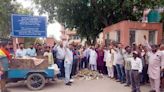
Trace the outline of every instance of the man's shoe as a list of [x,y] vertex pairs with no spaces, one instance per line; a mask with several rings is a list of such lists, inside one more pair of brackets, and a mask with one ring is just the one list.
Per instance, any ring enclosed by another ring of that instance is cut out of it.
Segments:
[[72,79],[70,79],[70,82],[74,82],[74,80]]
[[127,84],[123,86],[128,87],[131,86]]
[[155,90],[151,90],[148,92],[157,92]]
[[71,83],[67,82],[69,83],[67,83],[64,85],[71,86]]
[[124,84],[126,82],[122,81],[121,84]]
[[122,82],[119,80],[115,81],[118,82]]
[[120,82],[120,84],[124,84],[124,82]]
[[70,84],[74,82],[69,81]]

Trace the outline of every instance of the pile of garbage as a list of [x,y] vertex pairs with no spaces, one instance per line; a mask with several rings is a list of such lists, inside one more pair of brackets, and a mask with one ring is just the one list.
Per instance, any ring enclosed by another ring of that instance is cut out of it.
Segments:
[[102,79],[103,78],[103,74],[98,73],[100,72],[90,70],[88,69],[83,69],[85,70],[80,70],[76,76],[75,77],[76,79],[83,80],[95,80]]
[[48,63],[48,58],[42,57],[23,57],[21,58],[16,58],[12,59],[12,60],[9,65],[10,68],[13,69],[44,69],[48,68],[49,64]]

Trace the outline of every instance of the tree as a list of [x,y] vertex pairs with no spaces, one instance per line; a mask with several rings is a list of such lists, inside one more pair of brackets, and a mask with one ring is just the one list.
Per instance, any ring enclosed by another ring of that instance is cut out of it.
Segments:
[[146,8],[154,8],[159,7],[159,5],[161,1],[159,0],[153,1],[155,0],[34,0],[34,1],[38,6],[40,8],[39,11],[41,13],[45,13],[46,11],[49,15],[49,22],[53,22],[55,19],[61,23],[66,27],[71,28],[76,28],[81,37],[85,37],[86,39],[90,41],[91,40],[95,41],[96,38],[103,28],[111,25],[120,21],[125,20],[132,20],[136,21],[141,20],[143,11]]
[[33,11],[31,9],[27,9],[23,8],[23,6],[15,1],[16,0],[0,0],[0,37],[5,38],[9,38],[11,31],[11,14],[33,14]]

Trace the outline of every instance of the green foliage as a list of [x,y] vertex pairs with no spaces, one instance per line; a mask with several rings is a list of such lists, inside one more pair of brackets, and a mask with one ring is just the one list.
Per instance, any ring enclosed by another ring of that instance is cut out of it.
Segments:
[[41,13],[45,13],[46,11],[49,15],[49,22],[53,22],[55,19],[61,23],[66,27],[71,28],[76,28],[81,37],[85,37],[89,40],[93,39],[94,41],[98,35],[102,30],[105,27],[113,24],[123,20],[131,20],[136,21],[141,20],[142,14],[144,9],[147,8],[155,8],[159,7],[161,1],[159,0],[34,0],[35,3],[40,7],[39,12]]
[[3,38],[9,38],[11,30],[11,14],[33,14],[33,11],[29,9],[24,9],[22,5],[18,3],[14,0],[0,0],[0,36]]

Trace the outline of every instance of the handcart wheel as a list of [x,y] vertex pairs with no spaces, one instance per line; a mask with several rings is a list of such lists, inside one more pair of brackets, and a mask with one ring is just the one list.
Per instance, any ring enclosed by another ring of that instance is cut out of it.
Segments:
[[38,90],[42,89],[45,85],[45,81],[46,83],[45,79],[46,78],[42,75],[38,73],[32,73],[34,74],[30,74],[27,79],[27,87],[31,90]]

